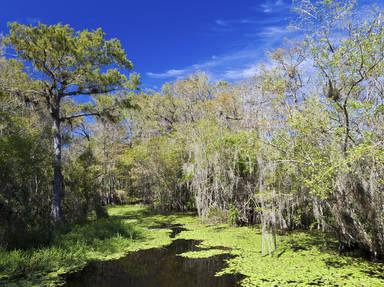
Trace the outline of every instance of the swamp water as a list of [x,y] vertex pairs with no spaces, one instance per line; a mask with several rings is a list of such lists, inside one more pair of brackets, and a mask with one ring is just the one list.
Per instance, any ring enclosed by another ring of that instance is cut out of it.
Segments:
[[[244,277],[240,275],[224,275],[218,277],[214,275],[226,267],[226,260],[232,257],[228,254],[221,254],[206,258],[191,259],[182,257],[177,255],[185,252],[203,250],[197,246],[201,241],[177,239],[169,245],[162,248],[154,248],[130,253],[123,257],[117,260],[105,261],[97,261],[89,263],[83,270],[71,274],[66,277],[66,282],[65,287],[176,287],[227,287],[240,286],[238,282]],[[184,230],[181,226],[177,225],[168,227],[172,230],[171,237]]]

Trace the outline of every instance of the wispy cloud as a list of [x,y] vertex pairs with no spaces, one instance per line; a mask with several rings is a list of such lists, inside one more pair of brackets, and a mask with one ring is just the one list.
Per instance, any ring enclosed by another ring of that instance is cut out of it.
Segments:
[[278,17],[270,17],[267,19],[258,19],[250,18],[230,19],[225,19],[227,20],[221,19],[216,19],[215,21],[215,25],[221,27],[228,27],[239,26],[244,25],[242,26],[251,25],[256,25],[254,24],[260,25],[264,25],[271,24],[279,22],[280,22],[285,19],[284,18]]
[[266,1],[260,5],[260,9],[265,13],[272,13],[281,12],[281,11],[290,7],[290,5],[283,0],[268,0]]
[[181,77],[185,75],[187,71],[182,69],[172,69],[165,71],[166,72],[158,73],[148,72],[147,75],[148,76],[152,78],[160,79],[175,78]]
[[[231,32],[236,31],[237,35],[242,37],[237,37],[239,42],[236,46],[241,48],[219,55],[214,55],[200,62],[183,67],[174,67],[163,72],[150,72],[145,75],[156,82],[156,79],[173,80],[183,78],[192,73],[199,71],[207,73],[212,81],[221,80],[236,81],[248,78],[254,76],[258,70],[259,64],[266,60],[266,52],[280,46],[286,37],[293,38],[298,36],[287,27],[289,22],[290,15],[284,12],[290,7],[290,0],[265,0],[253,9],[257,9],[258,13],[251,17],[235,18],[230,19],[222,18],[213,19],[211,30],[221,32]],[[269,13],[269,15],[261,15],[264,13]]]
[[229,20],[217,19],[215,20],[215,24],[219,26],[229,26],[243,24],[253,24],[260,23],[260,20],[251,19],[247,18],[244,18],[240,19],[233,19]]
[[229,80],[239,80],[249,78],[255,76],[259,68],[259,64],[255,64],[242,68],[238,69],[226,70],[223,75],[223,78]]
[[284,26],[268,26],[270,27],[266,27],[259,32],[258,31],[257,36],[264,38],[279,37],[281,38],[289,33],[293,32],[288,27]]
[[251,24],[255,24],[257,22],[256,21],[251,19],[247,19],[243,18],[245,19],[232,19],[228,20],[218,19],[215,20],[215,24],[212,28],[213,31],[224,32],[234,32],[239,25]]
[[290,39],[299,39],[301,36],[291,30],[285,25],[267,26],[260,29],[253,34],[248,35],[258,41],[253,40],[250,42],[256,42],[252,45],[250,45],[238,51],[234,51],[221,55],[213,55],[208,60],[185,67],[179,68],[175,68],[159,73],[150,72],[146,74],[151,78],[172,80],[183,78],[192,73],[199,71],[207,73],[212,81],[221,80],[236,81],[252,77],[256,74],[259,64],[266,61],[266,52],[280,46],[285,38],[289,36]]
[[228,23],[230,22],[226,21],[220,19],[216,19],[215,22],[218,26],[227,26],[230,24]]
[[273,15],[269,15],[268,18],[249,18],[227,19],[215,19],[214,26],[210,29],[213,31],[224,32],[245,31],[243,30],[250,31],[244,34],[246,37],[258,35],[257,30],[263,29],[264,27],[273,26],[277,26],[282,25],[286,26],[288,19],[287,17],[283,17],[277,13]]
[[[235,80],[247,78],[253,74],[252,68],[247,70],[249,68],[249,63],[259,63],[263,57],[265,51],[259,48],[253,47],[249,47],[240,51],[236,51],[223,55],[218,56],[216,55],[212,56],[209,60],[194,64],[190,66],[179,69],[171,69],[165,72],[157,73],[150,72],[146,74],[148,77],[156,79],[164,79],[171,80],[185,77],[189,74],[199,71],[202,71],[208,74],[211,81],[222,80]],[[229,67],[233,67],[230,70]],[[240,68],[245,67],[247,68]]]

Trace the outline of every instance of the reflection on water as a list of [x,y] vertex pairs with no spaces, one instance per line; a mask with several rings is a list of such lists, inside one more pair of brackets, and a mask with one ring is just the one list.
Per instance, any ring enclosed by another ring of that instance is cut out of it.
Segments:
[[[67,277],[67,283],[63,286],[70,287],[159,287],[224,287],[241,286],[237,283],[242,279],[241,275],[226,275],[219,277],[213,276],[219,271],[223,269],[226,265],[225,260],[231,257],[230,255],[224,254],[202,259],[190,259],[177,256],[177,254],[189,251],[196,251],[200,249],[196,246],[200,243],[199,241],[178,239],[168,246],[164,248],[155,248],[131,253],[124,257],[117,260],[91,263],[81,271],[72,274]],[[174,235],[180,230],[176,230],[171,234]]]

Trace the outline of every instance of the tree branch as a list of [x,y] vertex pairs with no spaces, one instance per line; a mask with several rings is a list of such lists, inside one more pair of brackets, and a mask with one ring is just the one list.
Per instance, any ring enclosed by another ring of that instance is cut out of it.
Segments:
[[61,116],[60,121],[70,120],[76,118],[88,116],[100,116],[100,113],[98,112],[92,112],[90,113],[85,113],[69,116],[66,117],[62,117]]
[[85,95],[100,94],[109,93],[117,90],[117,88],[103,90],[99,90],[95,88],[90,88],[92,89],[82,90],[78,90],[70,92],[63,93],[62,96],[63,97],[74,96],[81,95]]

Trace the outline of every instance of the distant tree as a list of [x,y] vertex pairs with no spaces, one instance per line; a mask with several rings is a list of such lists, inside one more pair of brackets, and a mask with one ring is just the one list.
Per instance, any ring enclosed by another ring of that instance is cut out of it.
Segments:
[[[62,177],[62,134],[61,123],[88,116],[107,116],[113,112],[114,105],[98,106],[97,101],[93,101],[94,95],[109,94],[118,91],[132,89],[138,86],[139,76],[133,73],[129,79],[119,69],[132,69],[133,65],[127,58],[119,40],[115,39],[106,40],[104,32],[100,29],[92,31],[86,30],[76,32],[70,26],[60,24],[47,26],[41,23],[35,26],[11,23],[9,35],[5,38],[4,42],[15,51],[18,59],[26,62],[26,72],[36,85],[27,90],[22,88],[21,92],[31,101],[45,107],[48,111],[52,120],[52,131],[54,154],[54,177],[52,211],[52,218],[55,223],[61,219],[61,198],[63,182]],[[72,100],[73,97],[81,97],[82,104]],[[128,103],[124,98],[115,97],[121,103]],[[19,92],[13,87],[9,87],[9,92]],[[71,108],[64,108],[65,104]]]

